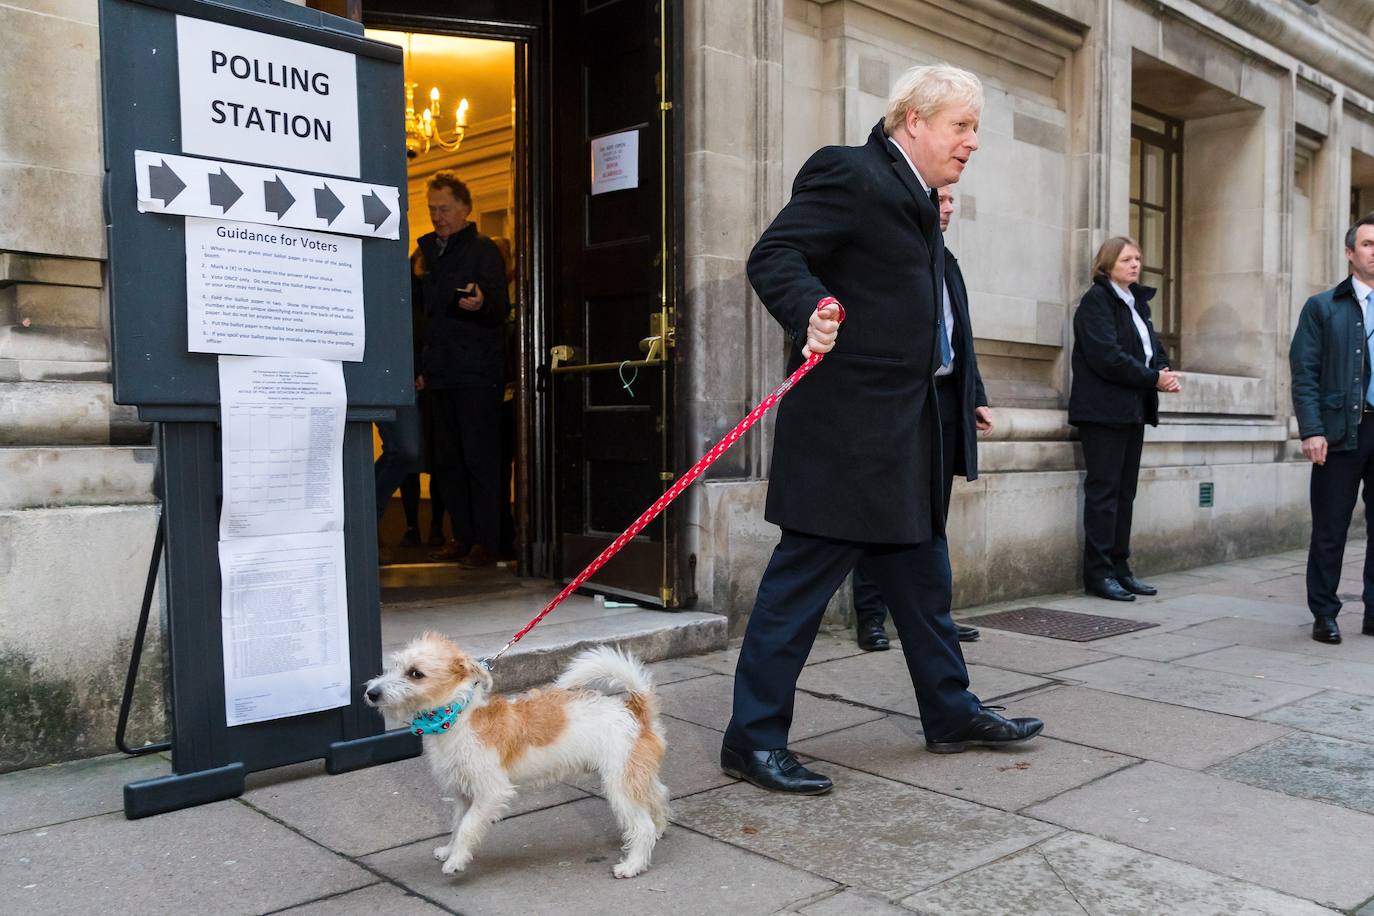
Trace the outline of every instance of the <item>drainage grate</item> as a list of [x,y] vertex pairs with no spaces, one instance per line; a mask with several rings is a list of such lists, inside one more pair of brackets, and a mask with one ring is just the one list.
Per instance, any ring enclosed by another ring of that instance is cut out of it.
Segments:
[[1078,642],[1085,642],[1159,626],[1152,623],[1038,607],[1025,607],[978,616],[970,620],[979,626]]

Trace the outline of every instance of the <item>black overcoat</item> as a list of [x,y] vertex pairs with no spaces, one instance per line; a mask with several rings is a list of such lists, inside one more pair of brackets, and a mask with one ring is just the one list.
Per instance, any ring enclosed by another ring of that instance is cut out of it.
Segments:
[[[419,373],[424,375],[426,388],[445,389],[470,384],[505,384],[505,323],[509,309],[509,303],[504,260],[494,241],[478,233],[474,223],[453,234],[440,254],[437,234],[430,232],[417,240],[418,258],[412,263],[413,297],[423,318]],[[458,305],[459,289],[474,282],[480,285],[484,300],[481,309],[467,312]]]
[[1169,357],[1152,324],[1149,302],[1156,290],[1150,287],[1132,283],[1130,290],[1148,330],[1154,352],[1151,360],[1146,364],[1144,349],[1129,309],[1106,278],[1097,277],[1082,298],[1073,318],[1074,333],[1069,418],[1070,424],[1093,423],[1115,425],[1158,424],[1158,392],[1156,386],[1160,369],[1169,367]]
[[1365,349],[1368,331],[1364,326],[1363,311],[1354,289],[1352,278],[1348,276],[1333,288],[1311,297],[1304,305],[1290,345],[1290,359],[1292,400],[1301,438],[1324,435],[1332,452],[1352,450],[1358,448],[1358,434],[1368,381]]
[[781,527],[814,535],[861,542],[918,543],[943,530],[938,413],[932,383],[937,295],[935,263],[944,259],[937,211],[902,154],[886,138],[880,121],[862,147],[824,147],[809,159],[795,179],[792,197],[758,241],[749,258],[747,275],[762,301],[793,341],[789,372],[800,364],[810,316],[821,298],[833,295],[847,311],[833,351],[779,404],[765,517]]
[[974,408],[989,405],[976,360],[966,286],[960,267],[952,252],[945,250],[945,273],[955,325],[953,348],[955,352],[954,372],[960,393],[960,439],[956,445],[953,473],[971,480],[977,479],[977,432]]

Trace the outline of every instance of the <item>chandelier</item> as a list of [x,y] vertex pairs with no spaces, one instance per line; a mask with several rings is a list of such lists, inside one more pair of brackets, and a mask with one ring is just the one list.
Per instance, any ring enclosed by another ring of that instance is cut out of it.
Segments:
[[[405,85],[405,104],[406,153],[408,158],[415,158],[436,146],[450,152],[458,150],[464,138],[468,123],[468,102],[466,98],[460,99],[454,113],[454,127],[446,134],[441,122],[440,91],[437,86],[431,88],[429,94],[429,105],[417,115],[415,108],[415,93],[419,83],[406,80]],[[411,72],[411,34],[406,34],[406,58],[404,68],[407,73]]]

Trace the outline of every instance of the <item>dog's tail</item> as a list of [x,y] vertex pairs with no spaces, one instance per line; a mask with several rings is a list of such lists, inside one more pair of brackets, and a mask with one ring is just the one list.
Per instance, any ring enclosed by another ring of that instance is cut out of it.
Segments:
[[561,688],[572,689],[603,685],[614,691],[623,690],[633,696],[652,697],[654,689],[652,678],[639,660],[617,648],[609,646],[598,646],[579,652],[558,679],[556,685]]

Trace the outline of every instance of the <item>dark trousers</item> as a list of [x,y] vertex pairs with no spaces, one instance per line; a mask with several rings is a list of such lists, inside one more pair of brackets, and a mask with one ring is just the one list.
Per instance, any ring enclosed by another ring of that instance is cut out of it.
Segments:
[[393,494],[403,483],[408,475],[418,472],[421,468],[421,423],[419,409],[414,406],[398,408],[395,421],[377,424],[383,451],[374,464],[374,476],[376,491],[376,509],[379,520],[382,516]]
[[[1312,465],[1310,493],[1312,529],[1307,568],[1307,592],[1309,609],[1315,617],[1335,617],[1341,609],[1341,602],[1337,594],[1342,571],[1344,549],[1357,495],[1363,482],[1367,530],[1374,540],[1374,513],[1371,509],[1371,485],[1374,481],[1374,413],[1364,413],[1358,431],[1358,447],[1354,450],[1328,452],[1325,465]],[[1367,544],[1364,568],[1363,600],[1366,618],[1374,621],[1374,555]]]
[[1144,432],[1144,424],[1118,425],[1083,423],[1078,426],[1086,470],[1084,485],[1084,547],[1083,574],[1085,582],[1129,575],[1130,538]]
[[883,595],[887,597],[919,705],[924,731],[928,738],[939,738],[965,724],[979,709],[979,701],[968,689],[968,674],[949,611],[951,585],[947,544],[942,536],[916,545],[878,545],[828,539],[784,529],[763,577],[743,641],[735,675],[733,715],[723,741],[738,750],[766,750],[786,747],[792,718],[797,680],[814,642],[827,602],[862,557]]
[[470,545],[483,545],[492,556],[497,554],[500,531],[501,465],[501,384],[468,385],[432,391],[434,446],[432,460],[434,477],[452,521],[454,540]]
[[[943,485],[943,515],[948,519],[958,439],[961,431],[960,418],[962,414],[957,377],[953,375],[937,379],[937,395],[941,418]],[[881,625],[887,613],[882,594],[865,558],[861,558],[855,568],[852,579],[853,603],[857,624],[876,622]]]

